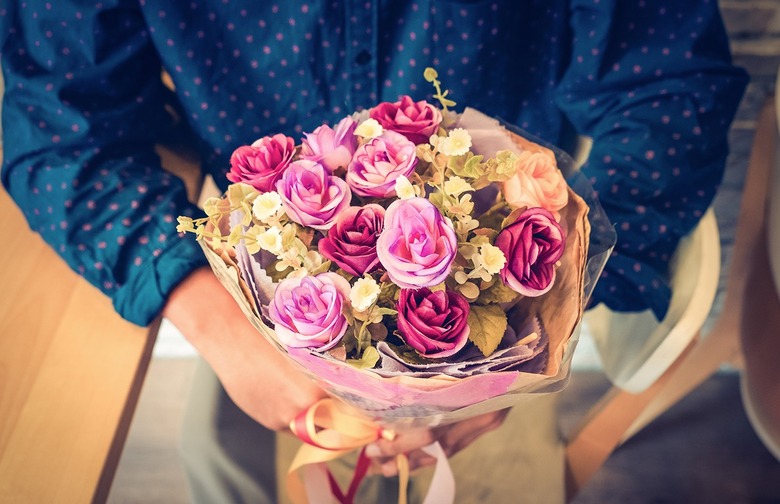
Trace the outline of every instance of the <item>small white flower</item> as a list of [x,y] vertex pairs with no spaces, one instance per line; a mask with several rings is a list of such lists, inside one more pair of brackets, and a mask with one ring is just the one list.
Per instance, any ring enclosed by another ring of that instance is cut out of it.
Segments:
[[280,229],[275,226],[273,226],[257,236],[257,241],[261,249],[277,255],[283,253],[282,238]]
[[442,138],[435,134],[429,138],[429,142],[431,146],[436,147],[441,139]]
[[255,199],[252,208],[252,212],[255,218],[262,222],[264,222],[276,215],[282,207],[282,201],[280,196],[276,191],[272,191],[261,194]]
[[462,128],[456,128],[449,132],[448,137],[439,141],[439,150],[444,154],[448,156],[459,156],[467,153],[472,145],[471,138],[468,132]]
[[448,179],[444,184],[444,192],[452,196],[458,196],[465,192],[474,191],[474,189],[467,181],[462,178],[458,176],[453,176]]
[[349,295],[351,303],[354,309],[358,311],[364,311],[374,304],[378,297],[381,291],[380,287],[374,279],[368,275],[357,280],[351,289]]
[[480,248],[480,253],[479,255],[483,268],[491,275],[499,273],[506,263],[506,257],[499,247],[489,244],[483,244]]
[[417,190],[405,176],[401,175],[396,180],[394,188],[397,196],[401,199],[407,199],[412,198],[418,196]]
[[384,131],[382,126],[374,119],[367,119],[359,124],[356,128],[354,132],[355,135],[368,139],[374,138],[380,136]]

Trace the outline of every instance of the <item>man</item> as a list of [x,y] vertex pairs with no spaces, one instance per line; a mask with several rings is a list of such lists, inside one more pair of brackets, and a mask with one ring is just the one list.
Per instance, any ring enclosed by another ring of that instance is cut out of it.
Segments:
[[[175,217],[197,213],[179,180],[162,170],[152,147],[170,137],[175,115],[186,125],[204,168],[224,189],[231,151],[262,136],[279,132],[298,138],[324,121],[334,122],[350,112],[407,94],[422,100],[429,92],[421,76],[425,66],[435,66],[457,102],[502,118],[565,148],[575,133],[594,138],[593,150],[585,168],[620,236],[592,299],[619,311],[649,309],[662,318],[670,299],[665,267],[678,241],[694,226],[714,195],[727,155],[726,133],[745,84],[745,75],[731,65],[727,41],[715,1],[509,0],[463,2],[446,0],[259,2],[239,0],[175,2],[108,0],[92,5],[29,0],[0,6],[0,35],[5,82],[3,183],[32,225],[73,268],[112,298],[118,312],[133,323],[146,324],[160,314],[169,317],[208,361],[233,401],[250,417],[272,430],[282,429],[293,416],[323,394],[258,336],[207,269],[196,242],[176,236]],[[454,451],[504,419],[495,413],[448,429],[411,433],[392,445],[377,447],[380,457],[412,449],[436,437]],[[227,454],[210,471],[232,464],[242,479],[244,467],[257,465],[255,458],[236,462]],[[159,81],[161,67],[172,75],[174,94]],[[198,494],[220,484],[209,480],[200,488],[193,477]],[[218,386],[213,397],[226,399]],[[247,444],[240,434],[232,444]]]

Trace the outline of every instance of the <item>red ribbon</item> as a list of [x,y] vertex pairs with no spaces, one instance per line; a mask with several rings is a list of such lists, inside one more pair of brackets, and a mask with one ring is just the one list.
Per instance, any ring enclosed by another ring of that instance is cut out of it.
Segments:
[[[290,423],[290,430],[306,444],[300,448],[288,472],[288,493],[294,502],[302,504],[308,502],[304,486],[297,475],[298,469],[308,465],[321,466],[326,473],[332,495],[342,504],[353,504],[358,488],[368,472],[371,461],[365,454],[365,446],[381,438],[391,439],[395,436],[393,432],[383,428],[354,410],[349,410],[343,405],[331,399],[323,399],[298,415]],[[324,464],[358,448],[361,449],[351,481],[346,492],[342,491],[329,469]],[[398,456],[404,459],[399,461],[399,471],[400,483],[399,503],[405,503],[408,477],[408,465],[403,454]]]

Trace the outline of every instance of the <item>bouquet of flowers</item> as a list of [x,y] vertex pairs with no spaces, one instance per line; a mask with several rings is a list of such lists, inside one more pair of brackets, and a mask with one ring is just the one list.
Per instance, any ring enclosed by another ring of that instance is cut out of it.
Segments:
[[456,115],[432,68],[424,73],[442,107],[406,96],[306,133],[298,147],[294,139],[278,133],[237,149],[231,157],[230,186],[224,197],[207,200],[204,219],[179,218],[179,230],[195,232],[214,270],[256,328],[332,394],[382,425],[436,425],[511,406],[519,394],[559,389],[568,375],[568,362],[586,298],[608,254],[609,245],[589,254],[589,207],[598,206],[585,184],[583,193],[590,205],[570,187],[561,169],[572,171],[570,158],[470,108]]

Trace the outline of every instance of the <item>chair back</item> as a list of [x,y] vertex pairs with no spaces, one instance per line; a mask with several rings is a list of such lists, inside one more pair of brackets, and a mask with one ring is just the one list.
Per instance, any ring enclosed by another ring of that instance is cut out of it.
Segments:
[[709,210],[691,234],[682,239],[670,263],[672,298],[666,317],[659,322],[650,310],[628,313],[614,312],[600,305],[585,314],[585,326],[595,343],[602,361],[604,371],[614,385],[633,393],[641,392],[654,383],[682,353],[698,333],[711,309],[717,289],[720,267],[720,243],[716,219],[713,210]]

